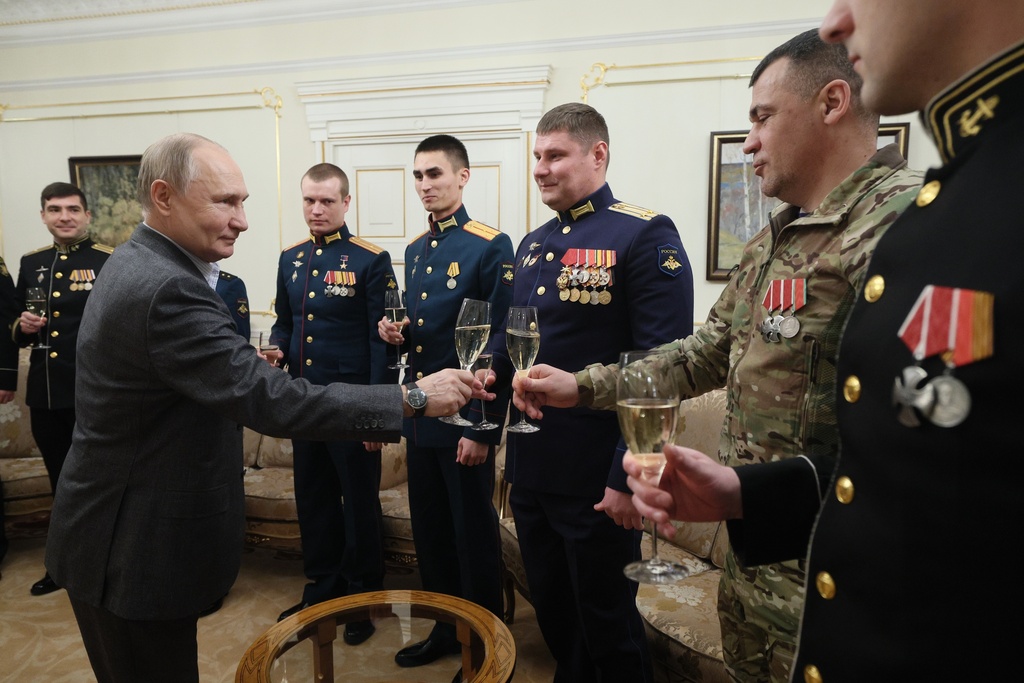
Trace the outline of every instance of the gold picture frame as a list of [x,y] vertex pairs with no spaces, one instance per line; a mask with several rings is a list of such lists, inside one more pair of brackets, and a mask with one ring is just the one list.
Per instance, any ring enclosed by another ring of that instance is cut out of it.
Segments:
[[137,197],[136,187],[141,155],[69,157],[69,171],[71,182],[84,192],[92,217],[90,231],[93,239],[100,243],[115,247],[127,240],[142,219],[142,209]]

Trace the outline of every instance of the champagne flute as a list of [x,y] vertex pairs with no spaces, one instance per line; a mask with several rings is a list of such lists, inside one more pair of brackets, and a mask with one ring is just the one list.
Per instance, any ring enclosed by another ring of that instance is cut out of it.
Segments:
[[[510,307],[508,311],[508,319],[506,333],[506,342],[510,359],[520,376],[525,376],[533,364],[539,351],[540,335],[537,317],[537,309],[534,305],[523,307]],[[514,433],[530,433],[538,431],[540,427],[526,422],[525,411],[520,411],[520,421],[508,427],[507,431]]]
[[[655,368],[649,361],[658,354],[653,351],[631,351],[620,354],[619,374],[616,389],[618,419],[623,436],[634,458],[642,465],[642,480],[654,483],[659,480],[666,465],[666,459],[662,448],[673,441],[677,426],[680,403],[679,393],[669,374],[662,368]],[[658,556],[658,536],[656,524],[652,524],[652,555],[650,559],[631,563],[624,568],[625,575],[634,581],[657,584],[674,582],[689,575],[688,569],[680,564],[664,560]]]
[[[455,335],[455,347],[460,362],[466,371],[471,371],[473,365],[487,344],[490,335],[491,311],[490,301],[483,301],[465,298],[462,303],[456,324]],[[440,421],[457,426],[470,427],[474,424],[457,413],[453,415],[440,418]]]
[[[41,287],[30,287],[26,289],[26,310],[30,313],[42,317],[46,317],[47,301],[47,293],[45,289]],[[50,348],[48,344],[43,343],[44,336],[44,332],[41,328],[38,334],[37,341],[33,342],[29,347],[35,349],[43,349]]]
[[[492,366],[492,356],[489,352],[485,354],[481,353],[478,357],[472,368],[474,374],[480,371],[484,371],[484,377],[486,377]],[[481,422],[473,425],[472,429],[482,431],[496,429],[499,425],[493,422],[489,421],[485,413],[485,408],[486,402],[480,399],[481,415]]]
[[[403,297],[403,293],[399,288],[385,290],[385,314],[389,321],[396,325],[401,329],[405,324],[406,312],[406,306]],[[401,347],[397,344],[396,349],[396,360],[394,364],[389,364],[387,369],[404,369],[410,367],[402,361]]]

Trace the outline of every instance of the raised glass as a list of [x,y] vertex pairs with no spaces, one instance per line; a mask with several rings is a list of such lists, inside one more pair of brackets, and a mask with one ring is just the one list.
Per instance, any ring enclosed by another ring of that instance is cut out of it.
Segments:
[[[41,317],[46,317],[47,313],[47,305],[48,299],[46,290],[41,287],[30,287],[26,289],[26,309],[28,312]],[[30,348],[36,348],[43,349],[50,348],[48,344],[44,343],[45,337],[45,333],[44,329],[40,329],[38,333],[38,339],[30,345]]]
[[[472,367],[473,374],[482,373],[482,377],[486,377],[492,366],[492,355],[489,353],[481,353]],[[486,402],[481,399],[480,402],[481,418],[481,422],[472,425],[472,429],[482,431],[496,429],[499,425],[491,421],[487,418],[485,410]]]
[[[489,301],[476,300],[467,298],[463,300],[457,320],[455,332],[455,345],[457,354],[463,369],[470,371],[489,340],[491,324],[491,307]],[[454,415],[440,418],[441,422],[470,428],[474,424],[457,413]]]
[[[519,375],[526,375],[533,364],[539,351],[540,339],[540,332],[538,321],[537,308],[533,306],[510,307],[508,313],[508,320],[506,328],[506,344],[510,359]],[[526,421],[525,412],[520,412],[520,421],[508,427],[507,431],[514,433],[530,433],[538,431],[539,427]]]
[[[385,289],[385,314],[388,320],[400,328],[404,327],[406,319],[406,307],[402,291],[397,289]],[[389,364],[387,369],[402,369],[409,368],[407,364],[403,362],[400,345],[396,345],[396,360],[394,364]]]

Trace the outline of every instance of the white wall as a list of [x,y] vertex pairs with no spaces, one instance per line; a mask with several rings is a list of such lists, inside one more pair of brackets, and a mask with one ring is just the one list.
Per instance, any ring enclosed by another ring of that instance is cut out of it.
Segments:
[[[19,255],[48,242],[38,214],[38,193],[49,181],[67,179],[68,156],[140,154],[148,144],[170,132],[189,129],[224,143],[241,165],[252,197],[247,203],[250,228],[224,267],[244,277],[255,310],[266,309],[273,296],[277,252],[305,235],[298,190],[299,176],[324,155],[322,145],[312,142],[296,84],[313,80],[422,74],[541,64],[551,64],[551,82],[544,102],[548,107],[582,98],[581,78],[591,79],[595,62],[620,66],[760,56],[801,30],[815,26],[828,8],[829,0],[736,1],[711,3],[682,0],[637,0],[626,5],[614,0],[501,0],[426,10],[340,16],[180,33],[137,20],[139,36],[76,40],[76,24],[56,22],[46,27],[61,40],[0,41],[0,235],[3,255],[16,275]],[[612,159],[608,178],[620,199],[665,212],[675,220],[694,269],[697,320],[703,319],[723,285],[705,280],[709,132],[747,127],[747,81],[724,75],[749,72],[754,62],[610,71],[605,85],[589,91],[588,99],[610,120]],[[938,160],[914,118],[909,160],[920,169]],[[672,78],[714,78],[644,86],[612,85],[659,74]],[[269,87],[281,98],[280,119],[255,91]],[[533,196],[530,223],[535,227],[551,215]],[[235,5],[234,12],[257,12],[259,3]],[[296,13],[308,3],[294,2]]]

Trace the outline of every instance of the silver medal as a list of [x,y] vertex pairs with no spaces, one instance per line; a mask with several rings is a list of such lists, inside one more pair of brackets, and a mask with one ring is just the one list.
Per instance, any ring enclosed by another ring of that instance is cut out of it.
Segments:
[[930,421],[937,426],[946,428],[955,427],[965,420],[971,410],[971,399],[970,394],[965,384],[951,374],[944,374],[932,380],[928,385],[934,389],[935,401],[931,411],[927,415]]
[[788,317],[783,317],[779,324],[779,332],[781,336],[788,339],[796,336],[800,329],[800,324],[798,320],[795,316],[790,316]]
[[927,378],[927,372],[919,366],[909,366],[903,369],[902,376],[894,379],[893,396],[893,405],[902,407],[898,414],[898,421],[905,426],[913,428],[921,425],[914,408],[926,415],[931,412],[935,402],[935,390],[931,383],[919,388],[920,383]]

